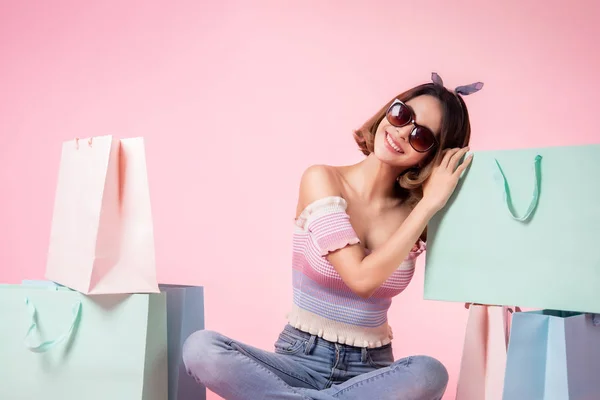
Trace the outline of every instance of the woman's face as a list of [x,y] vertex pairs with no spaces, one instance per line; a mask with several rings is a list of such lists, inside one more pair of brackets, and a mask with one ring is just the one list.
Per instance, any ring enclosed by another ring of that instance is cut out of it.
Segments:
[[[382,162],[394,167],[405,169],[413,167],[417,165],[428,156],[428,152],[420,153],[413,149],[409,143],[409,136],[414,127],[413,123],[400,127],[392,126],[385,116],[377,128],[374,145],[374,154]],[[438,140],[441,128],[442,114],[441,103],[436,97],[428,95],[422,95],[405,102],[412,109],[416,123],[422,126],[429,128],[435,135]],[[431,151],[436,151],[434,147]]]

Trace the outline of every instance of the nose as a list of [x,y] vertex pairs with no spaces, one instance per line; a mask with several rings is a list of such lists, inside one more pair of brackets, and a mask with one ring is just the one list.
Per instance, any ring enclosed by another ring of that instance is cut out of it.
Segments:
[[401,140],[407,141],[409,137],[410,133],[413,129],[414,128],[413,123],[410,123],[402,127],[396,127],[397,134],[398,138],[403,139]]

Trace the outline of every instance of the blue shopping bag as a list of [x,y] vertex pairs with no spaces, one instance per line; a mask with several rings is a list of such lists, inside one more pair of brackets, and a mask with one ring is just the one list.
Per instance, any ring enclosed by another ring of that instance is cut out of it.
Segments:
[[169,386],[168,400],[206,400],[206,388],[196,382],[194,378],[187,374],[182,357],[182,347],[186,338],[196,331],[204,329],[204,287],[178,285],[160,284],[159,288],[161,292],[166,294],[167,308],[168,342],[168,358],[169,370],[168,374]]
[[542,311],[518,312],[513,315],[508,351],[503,394],[503,400],[600,400],[600,321],[597,315],[549,310]]

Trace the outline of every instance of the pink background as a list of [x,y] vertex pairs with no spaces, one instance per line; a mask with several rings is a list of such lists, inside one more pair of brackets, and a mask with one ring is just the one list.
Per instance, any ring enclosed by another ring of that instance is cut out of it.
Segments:
[[[24,278],[42,279],[62,140],[95,135],[145,136],[156,234],[159,281],[204,285],[206,289],[206,326],[261,348],[271,349],[291,302],[291,236],[299,176],[312,163],[347,164],[361,159],[350,133],[397,92],[429,80],[431,71],[438,71],[449,88],[479,80],[486,82],[484,90],[466,99],[472,116],[474,150],[498,148],[591,143],[599,140],[598,120],[600,5],[592,0],[569,5],[563,1],[474,1],[310,1],[294,2],[266,1],[158,2],[152,1],[55,2],[3,0],[0,4],[0,265],[0,282],[18,282]],[[462,305],[422,301],[423,259],[410,288],[395,301],[390,313],[397,357],[422,352],[442,359],[452,375],[446,398],[453,399],[467,314]]]

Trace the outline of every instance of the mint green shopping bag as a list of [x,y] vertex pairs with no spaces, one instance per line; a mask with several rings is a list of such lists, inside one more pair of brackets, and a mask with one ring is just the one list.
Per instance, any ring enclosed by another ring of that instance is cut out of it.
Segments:
[[89,297],[65,288],[21,285],[1,285],[0,290],[0,399],[21,400],[39,399],[54,400],[165,400],[167,396],[167,347],[166,294],[105,295]]
[[517,150],[487,151],[475,152],[473,161],[446,207],[431,220],[428,230],[424,295],[425,299],[556,309],[584,312],[600,312],[600,145],[587,145]]

